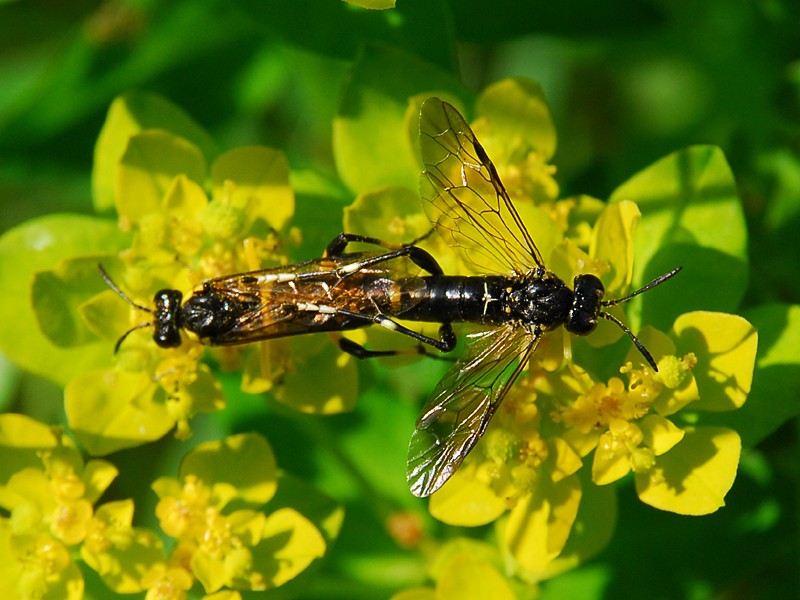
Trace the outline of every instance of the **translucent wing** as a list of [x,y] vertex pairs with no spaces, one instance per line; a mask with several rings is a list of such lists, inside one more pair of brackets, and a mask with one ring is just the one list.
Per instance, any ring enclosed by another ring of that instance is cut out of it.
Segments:
[[418,497],[425,497],[435,492],[453,475],[467,455],[482,436],[489,422],[510,388],[526,365],[540,338],[525,327],[509,324],[497,329],[470,336],[466,356],[458,361],[442,378],[425,407],[410,441],[407,469],[407,479],[411,492]]
[[429,218],[450,245],[462,248],[468,260],[478,273],[499,272],[501,267],[508,273],[522,273],[544,265],[540,253],[512,203],[497,173],[496,169],[465,120],[454,107],[438,98],[429,98],[422,105],[420,116],[420,144],[425,171],[421,174],[420,189]]
[[[282,267],[233,275],[209,280],[195,294],[213,293],[216,297],[225,297],[233,305],[246,307],[228,328],[215,334],[208,342],[214,345],[231,345],[279,337],[325,331],[340,331],[363,326],[381,312],[372,294],[388,293],[387,289],[402,286],[401,302],[396,306],[400,310],[408,310],[421,296],[415,292],[425,284],[422,280],[409,274],[407,270],[414,268],[406,258],[397,258],[366,267],[359,266],[365,261],[378,255],[370,253],[354,253],[335,257],[319,259]],[[304,308],[324,306],[324,311]]]

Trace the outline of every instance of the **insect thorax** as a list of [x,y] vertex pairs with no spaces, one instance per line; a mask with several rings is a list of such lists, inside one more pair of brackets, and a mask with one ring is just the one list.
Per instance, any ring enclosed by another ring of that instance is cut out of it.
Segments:
[[554,275],[547,273],[544,277],[532,276],[511,280],[513,287],[508,293],[507,298],[509,317],[528,325],[537,325],[544,330],[552,329],[566,322],[574,302],[574,294],[564,282]]
[[255,309],[258,303],[255,299],[236,297],[207,285],[201,290],[193,294],[180,309],[177,320],[180,327],[194,333],[202,340],[208,340],[213,344],[214,338],[229,331],[237,322],[242,315]]

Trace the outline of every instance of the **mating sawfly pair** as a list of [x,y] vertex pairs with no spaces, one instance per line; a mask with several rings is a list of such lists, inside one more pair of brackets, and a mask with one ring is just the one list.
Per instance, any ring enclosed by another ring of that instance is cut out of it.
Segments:
[[[471,265],[476,252],[497,266],[497,272],[464,276],[446,275],[431,254],[415,245],[392,246],[370,237],[341,234],[330,243],[323,258],[283,267],[230,275],[205,281],[185,302],[177,289],[157,292],[152,309],[133,303],[100,268],[107,283],[133,306],[153,314],[152,320],[133,329],[152,326],[155,343],[166,348],[181,345],[181,330],[189,331],[208,345],[233,345],[299,334],[340,331],[375,325],[406,335],[445,353],[457,345],[452,323],[467,322],[484,326],[486,330],[468,337],[466,355],[457,360],[434,389],[419,418],[409,446],[407,477],[411,493],[423,498],[438,490],[453,474],[482,435],[508,391],[525,368],[545,333],[561,325],[577,336],[592,333],[601,317],[614,322],[627,334],[652,368],[658,370],[652,356],[631,331],[604,308],[626,301],[676,275],[678,267],[622,298],[603,301],[604,285],[594,274],[577,275],[571,288],[545,267],[540,253],[508,195],[491,160],[458,110],[439,98],[429,98],[422,106],[420,120],[421,151],[425,168],[421,178],[421,194],[433,227],[452,245],[462,249]],[[398,320],[440,323],[439,337],[433,339],[401,324]],[[366,349],[342,337],[342,349],[361,358],[388,353]],[[377,245],[381,249],[374,252],[344,252],[351,241]],[[398,265],[413,265],[419,274]]]

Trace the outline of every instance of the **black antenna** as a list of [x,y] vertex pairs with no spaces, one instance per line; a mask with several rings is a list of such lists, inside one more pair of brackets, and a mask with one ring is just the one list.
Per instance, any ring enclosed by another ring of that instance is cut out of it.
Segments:
[[[132,306],[138,309],[149,313],[153,313],[153,310],[135,302],[126,295],[113,281],[105,270],[102,265],[98,263],[98,268],[102,277],[108,286],[121,297]],[[152,325],[152,321],[149,321],[135,326],[130,329],[121,336],[115,345],[114,350],[114,354],[118,353],[119,348],[128,335],[135,331]]]
[[[647,349],[629,328],[618,319],[609,313],[602,311],[598,315],[617,324],[621,329],[631,340],[642,355],[653,369],[658,373],[658,368],[652,356]],[[678,267],[662,275],[653,280],[649,283],[624,297],[616,299],[601,302],[600,305],[606,307],[616,305],[625,302],[673,277],[682,270],[682,267]]]

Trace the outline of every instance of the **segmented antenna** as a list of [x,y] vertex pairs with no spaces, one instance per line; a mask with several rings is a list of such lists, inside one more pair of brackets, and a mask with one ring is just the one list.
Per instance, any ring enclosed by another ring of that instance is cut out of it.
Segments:
[[[147,307],[141,305],[135,302],[124,293],[114,282],[110,277],[102,265],[98,263],[98,268],[104,281],[108,286],[128,303],[132,306],[138,309],[149,313],[153,313],[153,310]],[[132,332],[153,325],[152,321],[147,321],[149,322],[142,323],[133,327],[123,334],[116,343],[114,349],[114,353],[117,353],[122,343]]]
[[[608,312],[600,311],[599,316],[615,323],[628,336],[639,351],[653,369],[658,373],[658,368],[652,356],[648,350],[628,327],[618,319]],[[653,288],[674,276],[683,269],[678,267],[664,274],[644,286],[623,297],[606,301],[601,301],[600,305],[604,307],[613,306],[628,301],[638,295]]]

